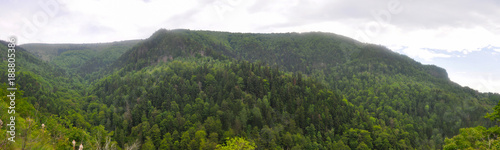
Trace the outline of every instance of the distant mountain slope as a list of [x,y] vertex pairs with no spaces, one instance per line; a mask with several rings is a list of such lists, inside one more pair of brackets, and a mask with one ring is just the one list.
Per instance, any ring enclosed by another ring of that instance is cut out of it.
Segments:
[[68,73],[74,75],[78,75],[82,77],[86,80],[92,81],[98,79],[102,76],[96,72],[102,69],[112,63],[125,52],[141,41],[142,40],[129,40],[125,41],[106,43],[84,44],[24,44],[19,47],[27,48],[28,51],[36,55],[40,58],[63,69]]
[[114,49],[119,48],[128,50],[131,47],[135,45],[141,41],[142,40],[128,40],[124,41],[120,41],[108,43],[104,43],[82,44],[55,44],[35,43],[31,43],[19,45],[21,47],[32,53],[34,55],[40,58],[45,61],[51,61],[57,56],[58,56],[67,51],[74,50],[92,50],[97,52],[100,51],[108,49]]
[[[48,84],[39,84],[29,80],[34,80],[30,78],[37,78],[42,79],[43,82],[47,82],[47,80],[43,80],[43,78],[47,79],[48,78],[55,78],[67,75],[64,70],[58,67],[56,67],[37,58],[33,55],[21,47],[16,47],[15,49],[16,69],[16,73],[20,74],[18,77],[22,78],[23,75],[27,75],[27,79],[21,80],[17,82],[20,86],[27,87],[24,85],[30,84],[34,85],[33,89],[27,93],[36,93],[37,90],[40,90],[41,86],[48,86]],[[7,45],[8,43],[4,41],[0,41],[0,54],[2,57],[2,62],[3,66],[7,66]],[[7,69],[0,69],[0,83],[7,83]],[[45,87],[46,90],[53,88]],[[33,94],[29,96],[34,96]]]

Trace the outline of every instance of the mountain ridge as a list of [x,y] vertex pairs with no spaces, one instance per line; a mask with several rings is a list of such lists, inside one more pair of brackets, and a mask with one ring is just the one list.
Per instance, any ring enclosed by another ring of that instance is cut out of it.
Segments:
[[110,47],[116,46],[120,46],[129,47],[130,45],[134,45],[141,41],[142,40],[122,40],[124,41],[119,41],[99,43],[87,43],[83,44],[75,43],[60,43],[56,44],[42,43],[28,43],[19,45],[19,47],[22,47],[30,52],[34,55],[40,58],[45,61],[50,61],[56,56],[57,56],[66,51],[73,50],[83,50],[90,49],[96,51],[101,51]]
[[[226,38],[229,36],[256,35],[259,41],[267,40],[273,36],[302,36],[294,40],[300,40],[305,37],[319,35],[323,38],[330,38],[326,42],[339,42],[338,47],[330,47],[334,53],[340,53],[337,57],[333,56],[331,59],[317,56],[313,56],[297,57],[298,52],[294,52],[284,51],[286,56],[275,56],[267,58],[286,59],[305,59],[305,57],[313,57],[313,59],[320,59],[320,61],[312,62],[311,66],[317,66],[321,67],[323,63],[344,63],[348,62],[350,57],[356,57],[356,55],[363,55],[358,57],[375,58],[371,55],[383,54],[380,56],[384,59],[400,61],[412,65],[421,65],[422,64],[406,56],[392,51],[382,46],[370,44],[361,43],[347,37],[331,33],[316,32],[298,33],[274,33],[270,34],[258,33],[237,33],[223,32],[201,31],[193,31],[185,29],[170,30],[160,29],[144,42],[151,41],[157,41],[166,38],[176,40],[179,47],[168,49],[164,45],[174,45],[174,43],[164,43],[163,49],[152,47],[144,46],[151,43],[135,45],[140,47],[141,50],[134,48],[130,51],[129,58],[125,55],[120,58],[121,61],[114,64],[122,64],[126,61],[135,60],[135,58],[145,57],[151,59],[149,63],[159,62],[160,60],[165,61],[166,58],[171,59],[172,57],[181,56],[184,51],[188,51],[190,57],[196,54],[207,55],[214,51],[219,54],[212,55],[223,55],[234,58],[239,59],[246,54],[239,54],[239,52],[246,53],[242,50],[238,51],[234,43],[231,45],[231,39]],[[423,65],[426,66],[425,70],[435,77],[449,80],[446,70],[434,65]],[[377,47],[375,48],[367,48],[368,50],[363,53],[359,52],[360,47]],[[292,69],[288,67],[289,71],[298,71],[306,72],[303,65],[301,69]],[[271,49],[277,51],[276,48],[269,48],[269,46],[263,48],[257,45],[257,49],[261,48],[265,51]],[[261,57],[256,58],[243,58],[252,62],[257,60]],[[149,53],[155,53],[156,56],[142,56],[147,55],[146,51]],[[257,52],[252,52],[253,55],[262,55]],[[410,60],[408,63],[402,60]],[[372,52],[366,52],[370,50],[375,50]],[[208,43],[203,46],[203,42]],[[190,35],[197,37],[188,37]],[[157,45],[162,43],[153,43]],[[326,54],[324,55],[331,56],[333,55]],[[267,62],[268,64],[273,65],[272,63]],[[160,54],[156,54],[157,50]],[[182,39],[187,40],[182,42]],[[166,51],[173,51],[171,52],[164,52]]]

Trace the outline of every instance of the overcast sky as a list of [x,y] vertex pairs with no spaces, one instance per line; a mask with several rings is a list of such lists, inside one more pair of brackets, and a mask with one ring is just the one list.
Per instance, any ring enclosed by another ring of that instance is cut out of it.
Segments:
[[27,43],[83,43],[106,42],[134,39],[144,39],[160,28],[171,29],[183,28],[197,30],[213,30],[220,31],[270,33],[285,32],[302,32],[317,31],[330,32],[354,38],[363,42],[379,44],[386,46],[394,51],[407,55],[425,64],[433,64],[445,68],[452,80],[464,86],[468,86],[483,92],[500,92],[500,0],[443,0],[439,1],[423,0],[343,0],[272,0],[204,0],[200,1],[188,0],[179,1],[165,0],[8,0],[2,0],[0,19],[0,37],[6,40],[13,35],[17,37],[20,44]]

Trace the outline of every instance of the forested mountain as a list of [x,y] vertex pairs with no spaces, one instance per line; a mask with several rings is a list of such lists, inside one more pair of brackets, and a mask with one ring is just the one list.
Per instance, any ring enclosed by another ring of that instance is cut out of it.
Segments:
[[[395,53],[382,46],[362,43],[336,34],[315,32],[305,33],[257,34],[161,29],[146,40],[127,42],[106,48],[81,48],[64,45],[46,45],[34,44],[21,46],[39,50],[48,49],[63,51],[57,54],[41,51],[37,53],[41,58],[49,58],[47,62],[35,57],[19,47],[19,87],[28,103],[18,104],[27,108],[18,114],[21,118],[31,118],[31,125],[25,121],[20,123],[20,130],[30,128],[18,138],[28,137],[27,147],[37,149],[70,149],[72,139],[92,149],[104,148],[109,149],[219,149],[241,146],[259,149],[443,149],[444,139],[459,135],[460,128],[479,126],[490,127],[499,124],[484,117],[488,112],[494,114],[493,108],[500,100],[500,95],[492,93],[481,93],[450,81],[445,70],[436,66],[421,64],[406,56]],[[461,137],[447,139],[447,149],[465,148],[462,144],[449,145]],[[0,70],[2,83],[6,82],[6,69]],[[5,41],[1,43],[2,56],[6,55]],[[11,148],[23,146],[17,143],[3,146]],[[6,99],[0,106],[4,110],[8,105]],[[474,131],[487,132],[484,128],[476,127]],[[40,125],[50,123],[50,127],[42,129]],[[6,114],[0,118],[6,121]],[[47,137],[39,141],[33,139]],[[3,85],[2,90],[6,89],[7,85]],[[4,58],[2,64],[7,65]]]
[[19,46],[24,48],[31,53],[45,61],[50,61],[63,53],[67,51],[84,50],[91,50],[96,52],[105,51],[117,51],[121,53],[129,49],[133,46],[140,42],[142,40],[126,40],[128,41],[123,41],[108,43],[81,44],[55,44],[35,43],[23,44]]
[[101,74],[96,74],[96,72],[112,63],[125,52],[142,40],[127,40],[129,41],[124,41],[108,43],[80,44],[24,44],[19,46],[30,52],[42,59],[61,68],[62,68],[72,75],[78,75],[87,81],[91,82],[102,77]]
[[406,56],[395,53],[381,46],[361,43],[345,37],[329,33],[314,33],[260,34],[248,34],[202,31],[176,30],[158,30],[151,38],[136,46],[121,57],[114,65],[127,70],[138,70],[144,67],[167,61],[172,58],[195,56],[209,56],[220,59],[235,59],[266,64],[292,72],[301,72],[322,82],[330,89],[340,93],[358,107],[390,126],[402,128],[409,125],[412,129],[405,129],[414,139],[412,144],[434,148],[440,148],[444,138],[456,135],[459,128],[480,125],[489,126],[496,124],[482,117],[499,101],[498,95],[490,93],[482,94],[469,88],[460,86],[450,81],[445,70],[436,66],[420,64]]

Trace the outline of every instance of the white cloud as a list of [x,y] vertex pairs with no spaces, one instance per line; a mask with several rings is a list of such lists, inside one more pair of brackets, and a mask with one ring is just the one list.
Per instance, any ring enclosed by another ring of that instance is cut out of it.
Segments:
[[449,72],[449,78],[453,81],[463,86],[467,86],[473,89],[477,90],[481,92],[491,92],[500,93],[500,74],[496,74],[485,72]]
[[418,48],[409,47],[402,50],[403,53],[411,57],[416,58],[420,58],[426,61],[432,61],[433,58],[445,58],[452,57],[449,55],[440,53],[436,53],[429,50]]
[[500,52],[500,49],[494,49],[494,51],[499,52]]
[[485,47],[492,46],[496,47],[500,46],[500,40],[495,40],[500,38],[500,34],[493,33],[482,27],[478,26],[477,27],[469,28],[443,27],[435,29],[418,29],[414,30],[394,29],[395,27],[391,27],[387,28],[388,31],[382,34],[375,38],[374,43],[378,43],[384,45],[399,45],[403,46],[425,48],[427,49],[444,50],[448,52],[456,51],[466,53],[474,51],[478,51]]
[[57,6],[58,10],[55,16],[48,18],[47,24],[39,26],[35,25],[36,33],[33,37],[22,34],[25,30],[23,20],[34,22],[33,16],[40,14],[48,14],[43,8],[43,6],[33,3],[18,5],[18,7],[29,7],[35,9],[30,13],[24,14],[24,16],[7,16],[5,19],[13,25],[9,26],[0,24],[2,28],[0,31],[6,30],[11,31],[20,38],[20,43],[38,42],[61,43],[73,43],[106,42],[121,40],[144,38],[148,37],[155,31],[161,28],[177,28],[170,25],[174,22],[168,22],[168,20],[177,15],[182,15],[190,11],[195,10],[200,7],[201,3],[193,0],[186,0],[181,2],[156,0],[148,2],[144,2],[139,0],[88,0],[84,1],[74,0],[60,0]]
[[[379,24],[371,12],[383,11],[387,9],[387,4],[378,2],[372,2],[366,3],[318,0],[314,1],[295,1],[231,0],[197,1],[193,0],[179,1],[171,1],[153,0],[146,2],[139,0],[88,0],[84,1],[74,0],[60,0],[60,10],[58,15],[50,20],[49,24],[41,28],[39,33],[35,38],[22,40],[20,42],[103,42],[147,37],[153,32],[161,28],[184,28],[239,32],[297,32],[318,31],[331,32],[355,38],[358,32],[370,32],[366,27],[378,27],[376,34],[371,33],[368,42],[390,46],[394,45],[452,51],[474,51],[489,45],[500,47],[500,33],[500,20],[496,19],[500,12],[494,7],[499,5],[485,3],[471,3],[467,1],[460,1],[455,5],[451,5],[447,2],[433,2],[432,8],[428,5],[428,1],[400,1],[404,10],[400,13],[390,15],[391,21]],[[34,9],[28,13],[11,13],[16,15],[1,17],[5,20],[13,20],[0,22],[1,31],[21,32],[22,21],[18,18],[30,18],[38,11],[44,11],[37,3],[15,3],[18,10]],[[14,26],[5,22],[13,22]]]

